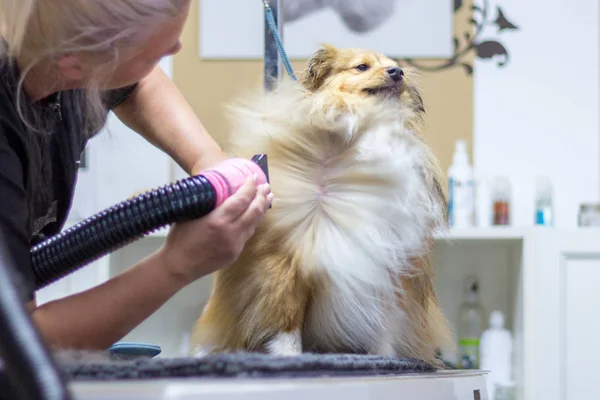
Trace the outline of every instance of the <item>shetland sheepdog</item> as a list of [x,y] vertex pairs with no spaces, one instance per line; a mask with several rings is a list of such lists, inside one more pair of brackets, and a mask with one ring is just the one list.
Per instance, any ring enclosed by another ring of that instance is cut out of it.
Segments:
[[283,81],[271,92],[258,91],[242,99],[231,107],[235,127],[228,152],[234,156],[248,158],[257,153],[268,154],[271,189],[275,196],[272,207],[234,265],[216,272],[212,294],[192,332],[192,348],[196,356],[217,352],[265,352],[276,355],[296,355],[302,353],[347,353],[417,358],[439,366],[437,351],[444,345],[452,345],[451,332],[436,299],[431,255],[434,231],[446,225],[446,204],[437,161],[422,137],[424,106],[416,81],[416,71],[403,69],[393,60],[381,54],[362,49],[343,49],[324,45],[313,54],[298,81]]

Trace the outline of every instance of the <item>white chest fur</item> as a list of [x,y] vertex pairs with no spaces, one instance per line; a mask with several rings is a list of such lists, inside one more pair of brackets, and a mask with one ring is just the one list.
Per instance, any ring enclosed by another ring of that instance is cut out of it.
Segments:
[[312,148],[321,150],[317,159],[310,165],[305,164],[301,171],[291,156],[286,164],[275,164],[278,176],[293,175],[280,191],[286,195],[276,200],[279,204],[273,217],[281,227],[285,223],[289,246],[302,247],[304,272],[321,280],[306,317],[302,336],[305,350],[338,351],[348,350],[393,355],[392,337],[402,337],[405,315],[397,306],[397,295],[401,290],[391,278],[408,272],[410,267],[408,259],[421,247],[434,211],[420,170],[423,154],[401,135],[412,135],[411,132],[390,131],[390,126],[380,125],[361,135],[359,139],[350,144],[330,136],[331,144]]

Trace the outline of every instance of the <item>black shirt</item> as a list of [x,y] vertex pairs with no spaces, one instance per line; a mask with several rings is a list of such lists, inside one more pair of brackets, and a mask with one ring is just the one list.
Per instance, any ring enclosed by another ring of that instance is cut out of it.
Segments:
[[[88,135],[85,131],[85,113],[82,108],[84,91],[80,89],[64,91],[35,102],[25,103],[24,111],[34,113],[38,121],[43,121],[45,132],[32,131],[23,121],[18,113],[16,92],[18,72],[17,68],[4,60],[0,60],[0,234],[18,270],[15,275],[16,283],[30,301],[35,291],[33,274],[30,258],[30,248],[37,243],[60,232],[66,220],[72,201],[80,159],[87,142],[101,127]],[[135,89],[135,85],[105,93],[106,114],[124,100]]]

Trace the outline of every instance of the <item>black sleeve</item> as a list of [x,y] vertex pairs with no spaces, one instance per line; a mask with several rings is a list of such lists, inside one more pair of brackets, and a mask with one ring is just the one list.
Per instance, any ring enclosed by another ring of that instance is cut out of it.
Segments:
[[135,84],[118,89],[110,90],[105,92],[105,98],[104,102],[107,108],[107,109],[111,110],[115,108],[119,105],[126,99],[130,96],[137,86],[137,83]]
[[24,184],[24,168],[21,160],[18,155],[18,142],[9,140],[7,135],[6,128],[0,125],[0,238],[8,251],[8,255],[18,270],[14,271],[15,282],[27,301],[32,300],[35,290],[34,276],[31,264],[29,244],[28,225],[29,212]]

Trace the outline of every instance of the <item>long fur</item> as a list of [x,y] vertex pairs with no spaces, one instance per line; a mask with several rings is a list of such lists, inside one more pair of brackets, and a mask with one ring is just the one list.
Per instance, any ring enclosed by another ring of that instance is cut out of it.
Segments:
[[[404,70],[404,79],[387,91],[390,81],[385,71],[396,64],[384,56],[357,49],[339,49],[326,45],[312,57],[299,82],[283,82],[273,91],[252,93],[231,107],[235,127],[228,150],[232,155],[248,158],[261,152],[268,155],[272,191],[275,196],[273,206],[235,264],[216,273],[212,295],[193,333],[192,344],[198,355],[226,351],[263,351],[282,354],[295,354],[299,352],[348,352],[415,357],[437,364],[436,352],[442,345],[450,343],[450,332],[437,303],[434,290],[434,270],[429,259],[433,230],[445,224],[445,198],[440,185],[437,161],[421,137],[423,102],[411,71]],[[354,67],[361,62],[371,65],[366,72],[357,71]],[[381,87],[387,89],[374,95],[369,90]]]

